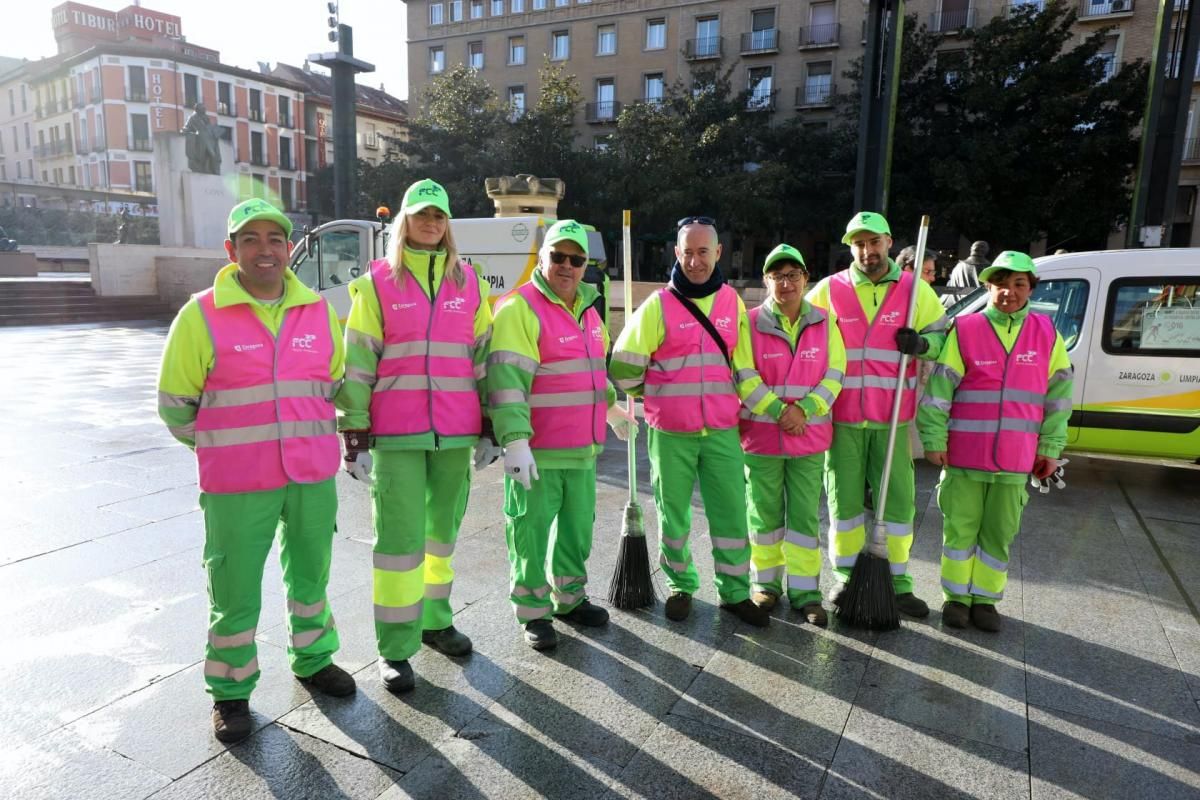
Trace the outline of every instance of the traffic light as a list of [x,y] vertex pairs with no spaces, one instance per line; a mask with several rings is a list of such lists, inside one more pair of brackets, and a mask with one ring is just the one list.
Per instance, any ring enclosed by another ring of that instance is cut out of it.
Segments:
[[338,2],[327,2],[327,9],[330,15],[327,21],[328,27],[331,29],[328,34],[328,38],[330,42],[338,42],[338,36],[337,29],[339,24],[338,7]]

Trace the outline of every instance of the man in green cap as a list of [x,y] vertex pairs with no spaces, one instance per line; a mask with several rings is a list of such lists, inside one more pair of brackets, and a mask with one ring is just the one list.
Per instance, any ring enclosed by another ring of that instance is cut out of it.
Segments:
[[679,220],[675,253],[677,259],[667,286],[654,293],[628,318],[611,356],[610,373],[619,389],[644,398],[652,479],[660,528],[660,563],[671,591],[665,605],[665,616],[674,622],[687,619],[700,581],[690,548],[693,491],[699,481],[714,559],[714,579],[721,607],[751,625],[763,627],[769,624],[769,613],[750,599],[750,546],[747,532],[744,457],[738,434],[739,413],[744,405],[752,414],[776,420],[785,431],[796,430],[804,417],[798,407],[783,404],[764,384],[754,367],[748,318],[742,300],[726,282],[717,264],[722,252],[713,218],[692,216]]
[[[847,367],[841,393],[833,405],[833,439],[825,465],[831,558],[838,583],[829,598],[835,604],[866,541],[867,529],[864,498],[868,484],[878,497],[887,450],[888,435],[902,352],[927,360],[936,358],[944,344],[947,322],[941,302],[930,286],[899,267],[888,255],[893,241],[887,220],[879,213],[863,211],[855,215],[847,225],[843,243],[849,245],[853,261],[849,268],[822,280],[807,296],[812,305],[829,310],[840,331],[846,348]],[[896,434],[885,509],[888,555],[899,610],[913,617],[928,616],[928,605],[914,594],[908,568],[915,514],[915,482],[907,429],[915,414],[916,364],[911,360],[904,381],[899,429]],[[918,292],[915,319],[906,321],[912,291]]]
[[1054,473],[1065,444],[1072,405],[1073,370],[1062,339],[1049,317],[1029,311],[1029,299],[1038,281],[1033,260],[1023,253],[1007,250],[978,275],[990,293],[988,306],[981,312],[957,316],[931,376],[917,416],[926,458],[943,469],[936,497],[945,521],[940,578],[944,595],[943,620],[948,627],[965,628],[969,621],[983,631],[998,632],[1002,621],[996,607],[1006,587],[1010,545],[1018,533],[1022,512],[1028,498],[1024,484],[1030,474],[1042,480]]
[[502,299],[496,311],[487,370],[489,406],[498,443],[504,445],[505,528],[510,564],[510,597],[518,622],[524,626],[526,642],[537,651],[553,648],[558,643],[552,616],[585,626],[602,626],[608,621],[608,612],[588,600],[586,563],[591,551],[596,498],[596,459],[604,446],[607,422],[624,441],[636,422],[615,404],[616,394],[604,372],[609,335],[594,305],[599,295],[594,287],[581,282],[588,257],[587,231],[575,220],[560,220],[549,228],[539,252],[539,263],[530,280]]
[[354,693],[355,680],[331,661],[340,643],[326,596],[337,502],[334,478],[341,461],[332,398],[345,370],[340,327],[333,307],[294,277],[289,268],[291,221],[266,201],[252,198],[236,206],[229,215],[225,248],[231,262],[217,273],[213,287],[194,296],[182,308],[168,332],[159,375],[159,414],[177,440],[196,451],[205,528],[204,563],[208,575],[209,634],[203,675],[214,702],[212,721],[217,739],[232,742],[249,735],[253,726],[247,701],[260,675],[255,645],[265,561],[277,533],[287,599],[288,653],[293,674],[312,690],[337,697]]

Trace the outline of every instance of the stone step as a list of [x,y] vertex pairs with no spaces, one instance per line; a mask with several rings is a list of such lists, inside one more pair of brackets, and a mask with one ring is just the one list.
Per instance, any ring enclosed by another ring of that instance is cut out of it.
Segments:
[[85,310],[66,310],[60,309],[16,312],[0,308],[0,326],[35,325],[48,325],[127,320],[160,320],[167,323],[174,315],[176,310],[162,304],[154,306],[98,307]]

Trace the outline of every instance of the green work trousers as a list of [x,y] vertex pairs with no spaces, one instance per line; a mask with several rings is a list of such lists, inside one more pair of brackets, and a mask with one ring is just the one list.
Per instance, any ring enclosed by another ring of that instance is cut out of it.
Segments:
[[[825,459],[825,482],[831,531],[829,540],[835,576],[844,581],[848,579],[853,566],[868,537],[867,517],[864,502],[865,488],[869,483],[878,508],[888,436],[888,429],[863,428],[835,423],[832,446]],[[897,430],[884,517],[888,554],[894,588],[897,594],[912,593],[913,581],[907,570],[913,538],[913,523],[915,516],[915,490],[914,469],[910,453],[908,423],[899,426]]]
[[746,454],[748,524],[751,548],[751,583],[754,590],[781,595],[785,570],[787,595],[793,609],[822,601],[818,584],[821,562],[819,546],[819,504],[822,487],[824,453],[799,457],[781,457]]
[[554,614],[566,614],[586,599],[586,562],[591,552],[596,501],[596,459],[589,459],[583,468],[542,468],[529,491],[520,483],[506,476],[504,505],[506,538],[510,567],[510,598],[518,621],[522,624]]
[[291,483],[277,490],[227,494],[200,493],[205,525],[204,564],[208,574],[209,628],[204,674],[208,692],[217,701],[249,698],[260,676],[255,639],[261,608],[261,587],[265,563],[274,539],[278,533],[283,580],[287,594],[288,654],[293,673],[305,678],[329,665],[340,643],[326,596],[338,499],[333,478],[313,484]]
[[699,587],[699,577],[693,561],[689,542],[692,516],[691,501],[697,478],[708,524],[714,562],[714,581],[722,603],[736,603],[749,598],[750,549],[747,532],[744,460],[737,428],[710,431],[703,435],[681,435],[649,428],[648,446],[654,495],[659,518],[660,536],[660,564],[672,592],[695,593]]
[[449,599],[454,575],[451,560],[469,496],[471,447],[442,450],[372,450],[374,482],[372,488],[375,540],[373,554],[373,596],[376,637],[380,655],[388,660],[401,661],[410,658],[421,646],[421,630],[442,630],[453,624]]
[[1029,496],[1023,483],[997,483],[977,481],[961,474],[952,474],[944,471],[937,490],[938,503],[944,518],[943,551],[941,559],[941,582],[945,599],[966,604],[994,604],[1002,598],[1007,579],[1010,546],[1019,531],[1021,517]]

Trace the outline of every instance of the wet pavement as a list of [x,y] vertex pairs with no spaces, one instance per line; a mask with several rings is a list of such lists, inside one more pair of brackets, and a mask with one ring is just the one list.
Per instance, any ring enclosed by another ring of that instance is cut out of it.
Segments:
[[[912,565],[918,593],[936,607],[930,617],[885,634],[807,626],[784,606],[766,631],[749,628],[717,608],[703,515],[696,513],[695,555],[705,585],[687,623],[666,622],[660,605],[651,612],[615,612],[609,627],[596,631],[558,623],[561,645],[547,655],[528,649],[508,605],[499,465],[477,474],[455,561],[455,625],[473,638],[476,653],[458,662],[426,649],[414,658],[417,690],[396,698],[378,684],[371,617],[370,508],[366,488],[340,475],[341,505],[329,594],[344,645],[337,661],[357,674],[359,693],[350,699],[313,698],[288,672],[279,562],[269,560],[258,640],[263,674],[252,702],[258,731],[230,748],[213,740],[201,673],[206,627],[206,598],[193,456],[172,440],[155,416],[155,375],[165,327],[117,325],[1,329],[0,536],[0,717],[11,740],[0,756],[0,798],[507,798],[546,797],[747,798],[1197,798],[1200,789],[1200,470],[1072,458],[1066,491],[1032,496],[1013,555],[1001,634],[944,630],[937,609],[941,519],[931,496],[936,473],[924,465],[918,471],[918,530]],[[627,489],[624,446],[613,438],[601,464],[591,590],[602,598],[615,561]],[[639,493],[652,546],[657,531],[642,441]]]

